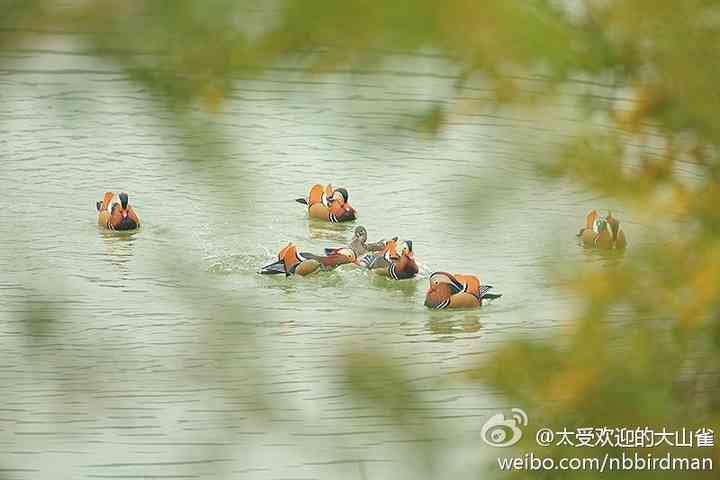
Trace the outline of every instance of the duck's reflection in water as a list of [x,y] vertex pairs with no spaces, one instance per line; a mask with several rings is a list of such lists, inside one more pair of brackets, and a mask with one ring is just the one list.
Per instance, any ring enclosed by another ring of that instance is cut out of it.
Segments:
[[371,272],[367,272],[370,280],[370,284],[374,287],[385,289],[391,291],[396,291],[407,297],[415,297],[418,287],[419,280],[415,278],[401,280],[397,280]]
[[619,249],[606,250],[583,246],[582,247],[582,255],[605,266],[610,266],[614,267],[620,265],[624,260],[626,249],[618,250]]
[[[448,316],[449,312],[445,312],[431,311],[428,323],[427,321],[428,330],[433,334],[449,335],[461,333],[474,333],[479,331],[482,327],[479,314],[470,312],[455,312]],[[450,341],[455,337],[449,337]]]
[[129,264],[133,254],[137,231],[127,232],[117,231],[101,230],[100,234],[103,241],[103,260],[111,265],[113,269],[120,275],[120,278],[127,279],[129,272]]
[[336,247],[349,244],[352,238],[352,233],[356,225],[353,223],[332,223],[320,220],[310,218],[307,222],[309,238],[315,240],[323,240],[338,244],[328,245],[328,247]]

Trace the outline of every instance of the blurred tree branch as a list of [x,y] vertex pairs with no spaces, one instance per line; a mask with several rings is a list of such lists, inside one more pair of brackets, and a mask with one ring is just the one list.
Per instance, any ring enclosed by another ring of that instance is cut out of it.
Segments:
[[[654,1],[585,0],[577,10],[552,1],[394,0],[387,1],[281,0],[272,21],[252,33],[243,3],[227,0],[189,1],[88,0],[58,9],[52,2],[36,1],[3,1],[0,28],[0,49],[22,41],[24,31],[44,28],[90,32],[86,43],[94,53],[123,67],[130,77],[179,107],[198,103],[211,112],[219,109],[241,72],[262,70],[290,58],[301,58],[307,74],[320,74],[348,66],[379,62],[393,52],[437,52],[459,66],[458,90],[471,81],[483,81],[492,88],[494,104],[527,104],[528,98],[520,94],[519,79],[532,75],[544,79],[532,101],[544,100],[573,79],[590,80],[627,93],[630,101],[585,103],[588,119],[600,116],[609,126],[589,124],[582,137],[564,144],[554,157],[542,163],[544,174],[569,178],[595,191],[619,198],[641,211],[657,230],[657,243],[615,268],[576,270],[564,276],[568,288],[584,300],[567,344],[522,340],[504,345],[469,377],[493,385],[510,398],[546,413],[555,425],[573,426],[573,422],[601,425],[683,426],[687,418],[719,427],[718,392],[720,337],[720,164],[717,150],[720,137],[717,47],[720,43],[720,3],[706,0]],[[357,390],[380,400],[391,412],[405,418],[402,406],[413,398],[399,378],[385,380],[398,388],[380,391],[355,361],[346,372]],[[421,125],[425,131],[441,131],[447,113],[435,108]],[[684,164],[699,170],[699,181],[691,183],[677,171]],[[626,148],[630,138],[643,146],[641,158],[633,159]],[[650,137],[661,138],[665,146],[660,156],[647,149]],[[609,320],[615,308],[630,312],[620,324]]]

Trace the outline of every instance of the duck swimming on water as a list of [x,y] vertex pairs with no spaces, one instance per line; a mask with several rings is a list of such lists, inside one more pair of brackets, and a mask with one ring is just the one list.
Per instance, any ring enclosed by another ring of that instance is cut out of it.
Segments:
[[309,217],[325,220],[336,223],[355,220],[357,216],[356,210],[348,203],[349,194],[346,188],[336,188],[329,184],[324,187],[320,184],[315,184],[311,188],[307,198],[298,198],[296,201],[307,206]]
[[425,306],[434,309],[448,309],[479,308],[482,304],[482,299],[495,299],[501,297],[501,294],[492,294],[488,291],[494,287],[487,285],[481,285],[479,278],[472,275],[466,275],[452,274],[445,272],[435,272],[430,275],[430,286],[426,293]]
[[577,235],[585,247],[592,247],[605,250],[612,250],[610,249],[622,250],[626,248],[627,242],[624,232],[620,227],[620,222],[609,212],[606,218],[600,218],[596,210],[591,210],[586,217],[586,226],[580,229]]
[[[386,243],[384,240],[368,244],[367,241],[368,236],[367,231],[364,226],[357,226],[354,231],[353,237],[348,246],[355,254],[358,259],[359,259],[370,252],[376,252],[384,250]],[[326,255],[331,254],[341,249],[338,248],[325,248]]]
[[289,243],[288,245],[279,251],[277,261],[262,267],[258,273],[265,274],[284,274],[288,276],[296,274],[302,276],[308,275],[319,270],[329,270],[341,265],[355,262],[356,257],[353,251],[347,248],[338,249],[338,251],[329,255],[321,256],[305,252],[298,252],[297,248],[293,243]]
[[377,274],[385,276],[397,280],[414,278],[419,271],[418,267],[415,260],[411,241],[405,241],[405,246],[399,255],[397,251],[397,236],[386,243],[382,254],[378,255],[365,255],[358,263]]
[[140,226],[140,220],[135,210],[129,203],[129,196],[125,191],[117,195],[112,192],[105,192],[103,200],[96,202],[97,216],[98,225],[112,230],[123,231],[137,230]]

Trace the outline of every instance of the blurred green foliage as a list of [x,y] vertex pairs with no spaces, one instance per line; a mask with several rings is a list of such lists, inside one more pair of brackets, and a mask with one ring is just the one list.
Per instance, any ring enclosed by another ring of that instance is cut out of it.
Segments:
[[[590,0],[568,3],[539,0],[474,1],[392,0],[383,1],[279,0],[267,6],[269,16],[249,18],[245,3],[228,0],[93,0],[64,4],[36,1],[1,1],[0,47],[23,41],[22,32],[31,29],[94,32],[85,39],[94,53],[125,68],[130,76],[179,107],[198,104],[210,111],[218,110],[239,76],[250,71],[256,72],[290,58],[300,60],[309,75],[381,62],[390,53],[432,52],[442,54],[458,68],[457,92],[470,82],[481,82],[492,89],[494,105],[539,103],[560,91],[573,78],[614,87],[628,102],[584,102],[589,119],[599,116],[612,123],[612,129],[589,126],[582,137],[570,141],[540,165],[545,175],[568,177],[597,192],[620,198],[655,226],[658,242],[637,258],[596,269],[574,268],[559,273],[567,288],[583,300],[570,333],[563,341],[516,340],[505,344],[466,377],[496,387],[514,403],[542,415],[545,422],[556,427],[593,426],[710,427],[720,431],[720,210],[720,161],[717,156],[720,137],[717,48],[720,43],[720,2],[705,0]],[[353,388],[404,421],[414,394],[402,388],[404,371],[384,361],[381,366],[358,353],[345,372]],[[642,146],[659,137],[664,145],[661,155],[644,149],[638,160],[626,151],[628,137]],[[419,124],[421,131],[438,132],[448,113],[435,107]],[[681,163],[699,169],[701,181],[691,184],[676,171]],[[518,83],[529,76],[543,78],[532,96],[521,93]],[[629,313],[620,321],[609,321],[617,308]],[[557,448],[550,454],[565,457],[570,452]],[[385,373],[381,383],[373,374],[380,369]],[[717,448],[712,450],[716,465],[720,459]],[[520,445],[528,451],[530,440]]]

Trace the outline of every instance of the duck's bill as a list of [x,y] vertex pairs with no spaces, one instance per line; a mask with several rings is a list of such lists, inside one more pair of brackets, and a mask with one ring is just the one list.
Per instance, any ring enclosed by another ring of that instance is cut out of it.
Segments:
[[274,262],[265,266],[260,269],[258,273],[263,274],[286,274],[285,267],[283,261],[279,259],[279,261]]

